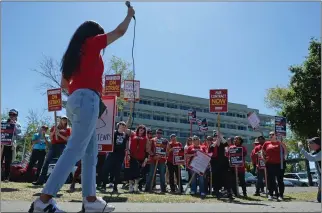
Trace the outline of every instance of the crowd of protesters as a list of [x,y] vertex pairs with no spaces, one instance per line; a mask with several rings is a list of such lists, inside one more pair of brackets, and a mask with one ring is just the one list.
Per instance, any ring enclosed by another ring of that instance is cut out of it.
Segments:
[[[130,193],[149,192],[156,190],[156,174],[159,174],[161,193],[167,193],[167,183],[169,183],[169,193],[184,194],[181,177],[181,166],[173,163],[173,148],[178,147],[183,148],[186,155],[194,155],[197,150],[209,154],[211,160],[208,169],[203,176],[193,175],[193,171],[188,171],[190,182],[189,186],[191,195],[199,194],[201,198],[205,198],[208,193],[219,199],[225,197],[231,200],[238,195],[236,184],[236,176],[242,189],[242,195],[247,197],[247,190],[245,180],[245,164],[237,169],[230,166],[228,154],[230,148],[242,147],[244,158],[249,152],[243,144],[243,139],[239,136],[225,139],[220,133],[214,130],[212,136],[207,136],[203,142],[198,136],[189,137],[184,145],[177,141],[175,134],[170,135],[169,140],[163,136],[163,129],[157,129],[155,134],[148,128],[140,124],[135,131],[128,129],[129,122],[119,122],[116,126],[113,139],[114,150],[110,153],[99,152],[97,164],[97,190],[106,191],[107,187],[113,188],[113,192],[117,193],[122,179],[123,185]],[[253,149],[250,153],[254,171],[257,175],[256,191],[254,197],[265,193],[265,175],[264,168],[259,166],[259,157],[265,161],[268,195],[268,200],[273,200],[275,196],[278,201],[283,201],[285,187],[283,180],[285,169],[285,159],[287,155],[287,150],[285,144],[277,140],[275,133],[271,132],[267,141],[262,135],[255,140]],[[62,116],[57,126],[50,127],[41,126],[38,132],[32,136],[32,152],[25,176],[32,180],[34,185],[43,185],[46,181],[49,163],[55,158],[59,157],[65,148],[72,130],[68,126],[68,120],[67,116]],[[321,145],[320,138],[314,138],[308,141],[313,154],[308,153],[302,149],[303,145],[298,143],[303,155],[309,160],[315,162],[320,180],[321,156],[320,149]],[[10,146],[2,146],[2,162],[4,162],[5,179],[8,181],[14,143]],[[20,126],[17,122],[18,111],[10,110],[8,122],[17,123],[16,138],[21,134]],[[75,190],[75,185],[81,175],[81,161],[79,161],[70,188],[71,192]],[[32,169],[37,163],[37,170],[36,175],[32,175]],[[321,202],[321,191],[319,186],[317,201]],[[45,134],[49,131],[49,135]]]

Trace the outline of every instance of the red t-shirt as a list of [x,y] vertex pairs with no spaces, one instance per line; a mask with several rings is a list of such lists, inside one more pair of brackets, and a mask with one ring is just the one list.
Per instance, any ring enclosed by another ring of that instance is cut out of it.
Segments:
[[258,152],[261,151],[262,147],[262,146],[263,145],[259,144],[257,145],[253,148],[253,149],[251,153],[251,156],[252,164],[257,165],[258,163]]
[[205,147],[201,145],[198,146],[193,145],[189,146],[189,147],[187,151],[187,154],[194,154],[199,150],[205,153],[207,153],[207,151]]
[[218,146],[217,145],[215,146],[211,145],[210,147],[208,144],[207,149],[208,153],[212,153],[211,158],[215,159],[216,157],[217,159],[218,153]]
[[[54,136],[51,142],[53,144],[66,144],[67,142],[67,141],[58,136],[58,140],[57,141],[54,133]],[[69,137],[71,134],[71,129],[69,128],[65,128],[67,129],[60,129],[59,132],[62,136],[67,137]],[[55,126],[53,126],[50,130],[50,132],[54,132],[55,128]]]
[[138,160],[143,160],[145,159],[146,147],[147,139],[146,135],[145,137],[136,136],[136,134],[132,134],[131,137],[130,147],[130,151],[131,157],[132,157]]
[[[169,144],[170,148],[178,147],[182,148],[182,144],[179,142],[174,142],[176,143],[170,142]],[[167,161],[173,164],[173,150],[169,152],[168,156]]]
[[237,146],[236,145],[232,145],[228,148],[242,147],[243,151],[243,159],[244,163],[242,167],[238,167],[238,172],[245,172],[245,156],[247,155],[247,151],[246,147],[241,145]]
[[[155,137],[151,139],[151,149],[154,154],[155,157],[156,153],[157,148],[158,149],[162,152],[166,153],[166,148],[168,144],[168,142],[165,138],[161,138],[159,139],[156,137]],[[161,163],[165,163],[167,159],[167,158],[164,154],[164,157],[161,157],[158,162]],[[155,163],[155,159],[154,161],[153,156],[150,157],[152,157],[151,162]]]
[[[277,142],[266,141],[263,146],[262,148],[263,152],[264,150],[266,163],[274,164],[278,164],[281,163],[281,158],[280,149],[281,145],[280,142],[277,141]],[[284,149],[282,145],[282,147],[283,153],[282,153],[284,157]]]
[[71,78],[69,82],[69,94],[72,94],[75,90],[80,89],[91,89],[96,91],[101,94],[103,90],[102,81],[102,77],[104,70],[104,64],[100,53],[102,49],[104,49],[107,45],[107,34],[102,34],[100,35],[94,36],[86,40],[82,47],[82,52],[79,69]]

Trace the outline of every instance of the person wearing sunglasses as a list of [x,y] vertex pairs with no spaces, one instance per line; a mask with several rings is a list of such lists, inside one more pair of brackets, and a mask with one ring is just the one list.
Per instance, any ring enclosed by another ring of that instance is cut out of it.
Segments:
[[130,161],[129,163],[130,167],[125,169],[125,174],[126,178],[129,182],[129,192],[132,193],[137,193],[139,189],[139,185],[141,170],[143,164],[146,156],[146,146],[148,138],[147,139],[146,128],[144,125],[139,125],[136,130],[136,131],[131,134],[131,141],[129,150],[130,156]]
[[32,184],[34,185],[43,185],[47,176],[49,165],[54,158],[59,158],[60,156],[63,152],[67,144],[68,138],[69,138],[71,134],[71,130],[68,126],[68,120],[67,116],[63,115],[64,116],[61,116],[60,120],[57,126],[58,127],[54,126],[50,129],[50,137],[51,145],[48,152],[44,163],[42,167],[41,174],[37,180],[37,181]]
[[17,145],[16,140],[20,139],[22,137],[21,132],[21,125],[17,122],[18,120],[18,111],[15,109],[11,109],[9,112],[9,117],[7,120],[2,122],[9,124],[13,124],[15,125],[13,134],[12,143],[9,145],[1,145],[1,162],[5,161],[4,162],[4,172],[3,181],[8,181],[10,176],[10,166],[16,155],[16,149]]
[[315,137],[307,140],[309,147],[309,148],[312,152],[312,154],[307,152],[304,148],[302,142],[298,142],[298,147],[300,150],[300,152],[307,160],[315,163],[315,167],[318,175],[318,187],[317,200],[320,204],[321,202],[321,140],[319,137]]
[[149,152],[152,159],[150,166],[148,177],[147,179],[145,191],[149,192],[151,188],[151,183],[153,178],[153,180],[157,179],[154,176],[154,171],[156,166],[159,171],[160,175],[161,192],[166,194],[166,180],[165,182],[166,174],[166,159],[167,161],[166,154],[166,148],[168,144],[168,140],[166,138],[162,137],[163,135],[163,130],[161,129],[157,129],[156,132],[156,137],[152,138]]
[[[282,201],[285,188],[283,180],[283,176],[284,170],[281,166],[287,154],[287,151],[285,145],[279,141],[277,139],[275,132],[270,132],[269,135],[270,140],[265,142],[262,147],[262,152],[263,158],[265,161],[266,168],[267,172],[267,182],[269,195],[268,196],[268,200],[271,201],[273,200],[273,193],[275,192],[277,195],[277,201]],[[278,187],[276,183],[276,179],[277,179],[278,185]]]

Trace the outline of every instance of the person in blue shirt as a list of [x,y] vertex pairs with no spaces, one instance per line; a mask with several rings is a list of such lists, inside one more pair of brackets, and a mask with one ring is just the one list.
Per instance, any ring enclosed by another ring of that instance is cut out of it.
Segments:
[[[46,147],[49,146],[50,141],[49,137],[46,133],[48,129],[48,127],[44,125],[39,129],[38,133],[35,133],[32,138],[32,152],[26,173],[27,177],[33,181],[38,179],[40,173],[43,165],[46,154]],[[37,162],[37,169],[36,176],[32,178],[32,170],[34,166]]]
[[13,134],[12,143],[9,145],[1,145],[1,162],[5,161],[4,162],[4,177],[3,181],[7,181],[9,180],[10,172],[10,166],[16,155],[17,140],[18,140],[22,137],[21,132],[21,125],[17,122],[18,120],[18,111],[15,109],[11,109],[9,112],[9,116],[8,120],[1,121],[3,122],[1,123],[14,124],[15,124],[14,132]]

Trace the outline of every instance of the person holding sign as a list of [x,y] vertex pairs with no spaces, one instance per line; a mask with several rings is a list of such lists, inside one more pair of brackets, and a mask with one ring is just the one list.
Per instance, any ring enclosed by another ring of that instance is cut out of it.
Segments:
[[[193,178],[191,182],[191,189],[190,194],[194,196],[197,192],[197,180],[198,178],[199,186],[200,196],[203,200],[206,196],[205,189],[204,177],[196,174],[191,177]],[[187,154],[196,154],[196,153],[198,150],[202,152],[207,153],[207,151],[205,147],[200,145],[200,140],[198,136],[193,136],[192,141],[192,145],[188,147]]]
[[109,33],[105,33],[104,29],[97,23],[93,21],[86,21],[78,27],[70,41],[62,59],[61,68],[62,75],[61,84],[61,88],[69,92],[66,108],[68,116],[71,121],[73,130],[71,136],[63,153],[53,170],[39,198],[34,201],[31,206],[29,212],[61,212],[53,198],[61,188],[75,165],[80,160],[82,160],[82,186],[83,208],[83,212],[109,212],[114,211],[115,207],[107,204],[103,199],[96,196],[96,168],[98,149],[96,130],[97,120],[105,110],[105,106],[100,99],[100,95],[103,90],[102,82],[103,82],[104,65],[101,54],[106,47],[124,35],[135,13],[132,7],[129,6],[125,19],[116,29]]
[[[46,159],[42,167],[41,174],[37,182],[34,182],[33,185],[43,185],[47,176],[48,168],[51,161],[56,157],[60,157],[60,156],[65,148],[69,137],[71,134],[71,130],[68,126],[68,119],[66,116],[62,116],[57,127],[53,126],[50,130],[50,140],[52,145],[51,145],[47,154]],[[57,137],[56,139],[56,135],[57,133]]]
[[[277,199],[278,201],[282,201],[285,188],[283,178],[283,170],[281,167],[281,163],[282,159],[286,154],[286,149],[283,144],[279,141],[277,141],[276,137],[275,132],[270,132],[269,136],[270,140],[265,142],[262,147],[262,154],[266,164],[267,176],[267,183],[269,195],[268,196],[268,200],[272,201],[273,199],[273,194],[276,190],[277,192],[276,178],[278,183],[278,188]],[[282,157],[280,151],[282,148]]]
[[165,164],[167,159],[166,156],[166,148],[168,144],[168,140],[162,137],[163,133],[163,129],[157,129],[156,132],[156,137],[152,138],[151,143],[150,150],[149,152],[152,159],[150,166],[148,177],[146,184],[145,192],[146,191],[151,191],[152,189],[156,174],[157,169],[158,169],[160,173],[161,191],[162,193],[166,193],[166,185],[165,178],[166,168],[166,164]]
[[[40,127],[38,133],[35,133],[32,138],[32,151],[31,155],[26,172],[26,176],[30,179],[35,179],[37,180],[39,176],[45,159],[46,153],[46,148],[47,146],[48,148],[50,139],[49,140],[49,135],[46,134],[48,127],[44,125]],[[36,163],[37,163],[37,168],[36,177],[32,177],[32,172],[33,168]]]
[[265,142],[265,138],[263,136],[259,136],[257,139],[257,144],[252,151],[251,156],[252,162],[255,166],[257,175],[256,190],[254,196],[260,196],[260,192],[264,193],[264,183],[265,173],[264,169],[261,165],[261,153],[262,147]]
[[[232,182],[233,186],[232,188],[235,195],[237,196],[237,191],[236,187],[237,182],[235,178],[238,177],[238,179],[242,188],[244,198],[245,197],[247,197],[246,185],[245,178],[245,156],[247,155],[247,151],[246,147],[242,145],[243,143],[243,139],[239,136],[235,136],[234,141],[234,145],[230,146],[229,149],[233,149],[237,147],[241,147],[242,149],[242,154],[243,160],[242,164],[237,167],[237,170],[235,169],[233,173],[233,180]],[[235,172],[237,171],[237,175]]]
[[175,134],[171,134],[170,137],[170,142],[167,147],[167,157],[168,155],[167,162],[167,166],[169,175],[169,179],[170,187],[172,193],[175,193],[176,186],[175,185],[174,176],[176,176],[177,180],[178,188],[180,193],[184,192],[183,191],[183,189],[182,184],[178,184],[183,182],[181,180],[181,175],[179,169],[181,168],[180,165],[176,164],[176,162],[174,162],[174,152],[179,152],[180,149],[182,149],[182,144],[176,140],[176,136]]
[[127,180],[128,178],[129,182],[129,192],[132,193],[134,192],[137,193],[139,189],[140,174],[142,166],[144,162],[146,155],[146,146],[148,138],[147,139],[146,128],[144,125],[139,125],[136,130],[136,131],[131,134],[131,140],[129,152],[130,152],[130,167],[125,169],[125,175]]
[[[9,112],[9,119],[6,121],[2,121],[1,123],[2,127],[1,142],[1,162],[5,161],[4,162],[4,181],[8,181],[9,180],[10,172],[10,166],[12,162],[13,159],[15,159],[16,147],[16,140],[20,138],[21,138],[21,125],[17,122],[18,118],[18,111],[15,109],[11,109]],[[3,133],[3,129],[4,131],[3,125],[7,131],[10,129],[10,133],[9,134],[5,135]],[[8,135],[9,137],[10,138],[5,137]],[[3,140],[4,138],[8,140]]]

